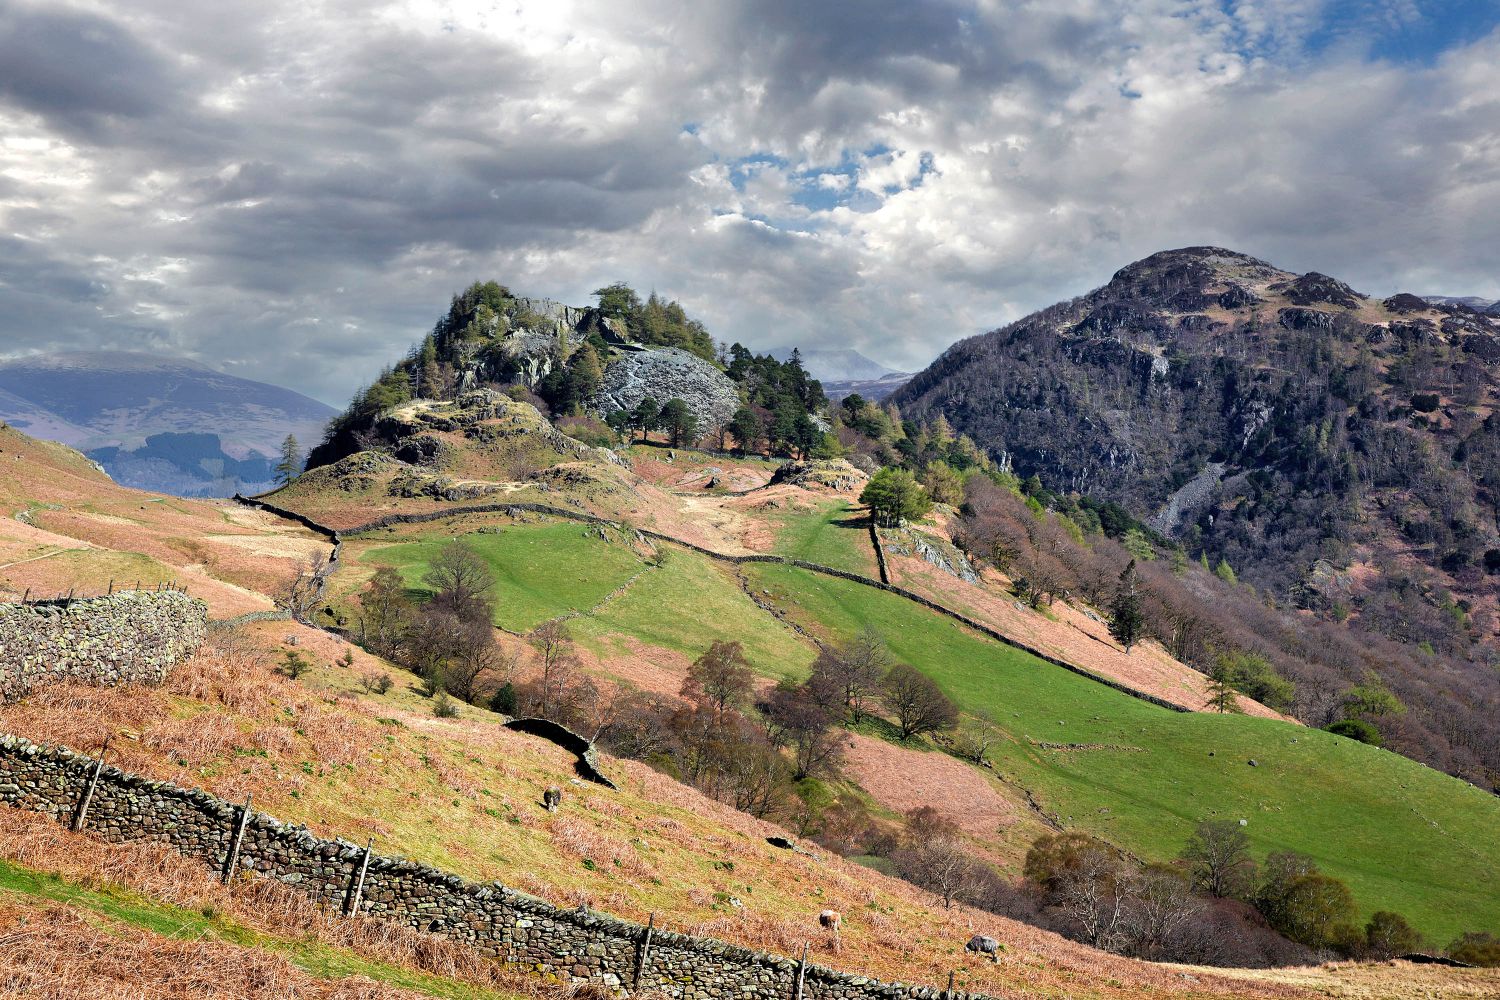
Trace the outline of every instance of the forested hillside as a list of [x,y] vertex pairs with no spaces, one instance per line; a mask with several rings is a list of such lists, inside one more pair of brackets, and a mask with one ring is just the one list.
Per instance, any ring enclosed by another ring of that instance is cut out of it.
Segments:
[[[1433,304],[1407,293],[1375,301],[1320,273],[1295,275],[1231,250],[1201,247],[1157,254],[1124,268],[1103,288],[954,346],[894,397],[908,419],[942,417],[1021,477],[1035,476],[1054,506],[1080,496],[1115,503],[1240,584],[1244,613],[1204,605],[1199,616],[1231,631],[1269,612],[1269,623],[1322,620],[1335,627],[1310,644],[1285,623],[1259,630],[1266,653],[1298,647],[1305,687],[1330,689],[1317,698],[1304,689],[1303,716],[1317,724],[1333,720],[1345,691],[1371,672],[1396,691],[1404,711],[1386,712],[1406,751],[1492,786],[1500,763],[1500,738],[1492,717],[1500,679],[1493,665],[1500,544],[1495,525],[1500,481],[1500,419],[1495,416],[1500,323],[1463,305]],[[1161,627],[1186,620],[1185,595]]]

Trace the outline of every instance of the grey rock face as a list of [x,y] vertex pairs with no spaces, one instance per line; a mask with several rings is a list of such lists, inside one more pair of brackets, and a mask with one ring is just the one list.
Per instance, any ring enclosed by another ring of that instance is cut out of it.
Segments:
[[728,421],[740,404],[739,392],[735,384],[714,366],[689,352],[676,348],[664,348],[630,352],[607,364],[600,390],[589,401],[588,406],[603,416],[619,410],[632,410],[647,396],[662,404],[673,398],[682,399],[695,414],[704,430],[717,426]]

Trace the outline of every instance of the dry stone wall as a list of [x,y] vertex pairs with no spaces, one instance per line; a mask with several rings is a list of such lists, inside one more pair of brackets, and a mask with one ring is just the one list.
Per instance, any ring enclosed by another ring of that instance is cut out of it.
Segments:
[[95,599],[0,605],[0,701],[20,698],[40,684],[67,679],[105,686],[131,682],[159,683],[176,663],[195,652],[205,639],[207,605],[177,590],[126,591]]
[[[367,849],[347,841],[319,839],[305,827],[286,824],[202,792],[129,774],[62,747],[42,747],[18,737],[0,734],[0,802],[43,813],[114,842],[146,840],[166,844],[221,871],[232,870],[281,880],[331,908],[394,922],[471,945],[487,956],[566,982],[587,981],[618,989],[653,988],[687,1000],[887,1000],[934,1000],[948,996],[938,989],[883,982],[728,944],[645,926],[587,910],[565,910],[497,883],[478,884],[409,860],[367,854]],[[970,994],[954,993],[947,1000],[971,1000]],[[244,832],[235,851],[236,834],[243,822]]]
[[[722,553],[679,538],[638,527],[636,533],[645,538],[679,546],[719,561],[734,564],[767,563],[788,565],[820,574],[839,578],[892,593],[944,615],[998,642],[1020,650],[1039,659],[1132,697],[1175,712],[1190,713],[1192,709],[1073,664],[1013,638],[991,627],[919,594],[889,582],[889,574],[878,534],[872,533],[881,570],[880,580],[831,567],[776,555],[757,554],[737,555]],[[512,503],[457,506],[444,511],[390,515],[337,533],[338,537],[350,537],[393,525],[430,522],[468,514],[535,512],[615,529],[626,527],[622,523],[593,515],[537,503]],[[331,529],[315,525],[318,530],[334,535]],[[275,508],[256,504],[274,512]]]

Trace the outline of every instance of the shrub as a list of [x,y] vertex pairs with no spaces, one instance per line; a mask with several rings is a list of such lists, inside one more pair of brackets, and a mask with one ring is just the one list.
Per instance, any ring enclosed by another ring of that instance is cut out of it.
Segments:
[[1420,951],[1424,943],[1422,937],[1401,914],[1388,911],[1376,911],[1365,927],[1365,948],[1370,957],[1386,960]]
[[612,448],[620,442],[620,433],[608,423],[592,416],[570,416],[560,418],[554,421],[554,425],[565,434],[587,445],[602,448]]
[[457,703],[449,696],[445,690],[439,687],[433,697],[433,713],[435,717],[443,719],[456,718],[459,713]]
[[1493,934],[1484,932],[1466,932],[1447,947],[1448,956],[1454,960],[1481,967],[1500,967],[1500,938]]
[[362,676],[360,682],[366,692],[383,695],[391,689],[394,683],[392,677],[387,673],[369,671]]
[[281,672],[290,679],[296,680],[310,668],[311,664],[298,650],[290,649],[283,652],[281,667]]
[[518,702],[516,689],[511,682],[507,681],[498,688],[491,697],[488,707],[493,711],[505,715],[510,716],[515,714]]
[[1377,727],[1371,723],[1358,719],[1346,719],[1330,724],[1325,731],[1374,746],[1381,746],[1383,741],[1380,733]]
[[1414,410],[1421,413],[1430,413],[1436,411],[1440,402],[1440,397],[1434,393],[1414,393],[1411,398],[1411,405]]

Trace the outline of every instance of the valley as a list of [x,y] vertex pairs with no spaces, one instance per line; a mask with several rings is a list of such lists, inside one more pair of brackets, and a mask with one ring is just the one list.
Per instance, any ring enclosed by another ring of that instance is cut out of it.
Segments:
[[[284,487],[254,499],[200,502],[118,487],[70,449],[0,430],[8,524],[0,583],[13,600],[172,584],[207,603],[210,641],[159,688],[50,684],[0,709],[0,730],[41,744],[110,748],[111,763],[127,771],[241,801],[314,831],[549,900],[786,955],[810,941],[817,963],[889,981],[943,983],[983,995],[1388,995],[1437,987],[1446,996],[1481,996],[1494,977],[1406,964],[1323,964],[1341,945],[1300,945],[1271,931],[1249,900],[1187,895],[1190,844],[1207,826],[1237,830],[1247,859],[1270,870],[1290,859],[1348,894],[1341,941],[1396,912],[1428,950],[1500,924],[1500,888],[1490,861],[1500,805],[1492,793],[1380,747],[1304,724],[1264,674],[1229,685],[1149,629],[1121,640],[1119,598],[1137,565],[1149,600],[1166,584],[1237,608],[1244,585],[1186,560],[1117,509],[1043,492],[976,456],[972,442],[930,424],[913,433],[968,467],[953,495],[935,456],[918,459],[928,508],[887,526],[873,525],[868,449],[885,447],[869,402],[841,403],[821,445],[856,426],[849,459],[698,449],[664,431],[623,426],[612,446],[586,412],[550,420],[525,388],[459,387],[467,375],[435,368],[446,398],[356,402],[313,465]],[[1157,873],[1174,894],[1180,951],[1148,963],[1115,939],[1082,940],[1069,901],[1039,894],[1038,852],[1059,838],[1109,851],[1121,896]],[[601,751],[598,765],[617,790],[572,779],[572,753],[501,724],[528,713],[564,723]],[[816,706],[821,679],[864,654],[883,672]],[[423,992],[444,967],[429,956],[398,953],[387,981]],[[902,714],[891,679],[903,669],[937,706],[931,724]],[[716,708],[698,686],[713,655],[743,666]],[[533,987],[468,967],[449,996]],[[364,969],[372,957],[291,954],[300,973]],[[25,854],[0,854],[25,906],[41,905]],[[275,940],[216,925],[209,937],[285,953]],[[932,848],[952,851],[958,882],[919,867]],[[975,932],[1003,943],[996,962],[961,951]],[[796,371],[743,354],[741,371],[793,379]],[[1078,575],[1076,584],[1049,577],[1044,552]],[[96,911],[100,904],[73,892],[48,902]],[[817,923],[827,909],[842,915],[836,935]],[[557,789],[561,808],[538,805]]]

